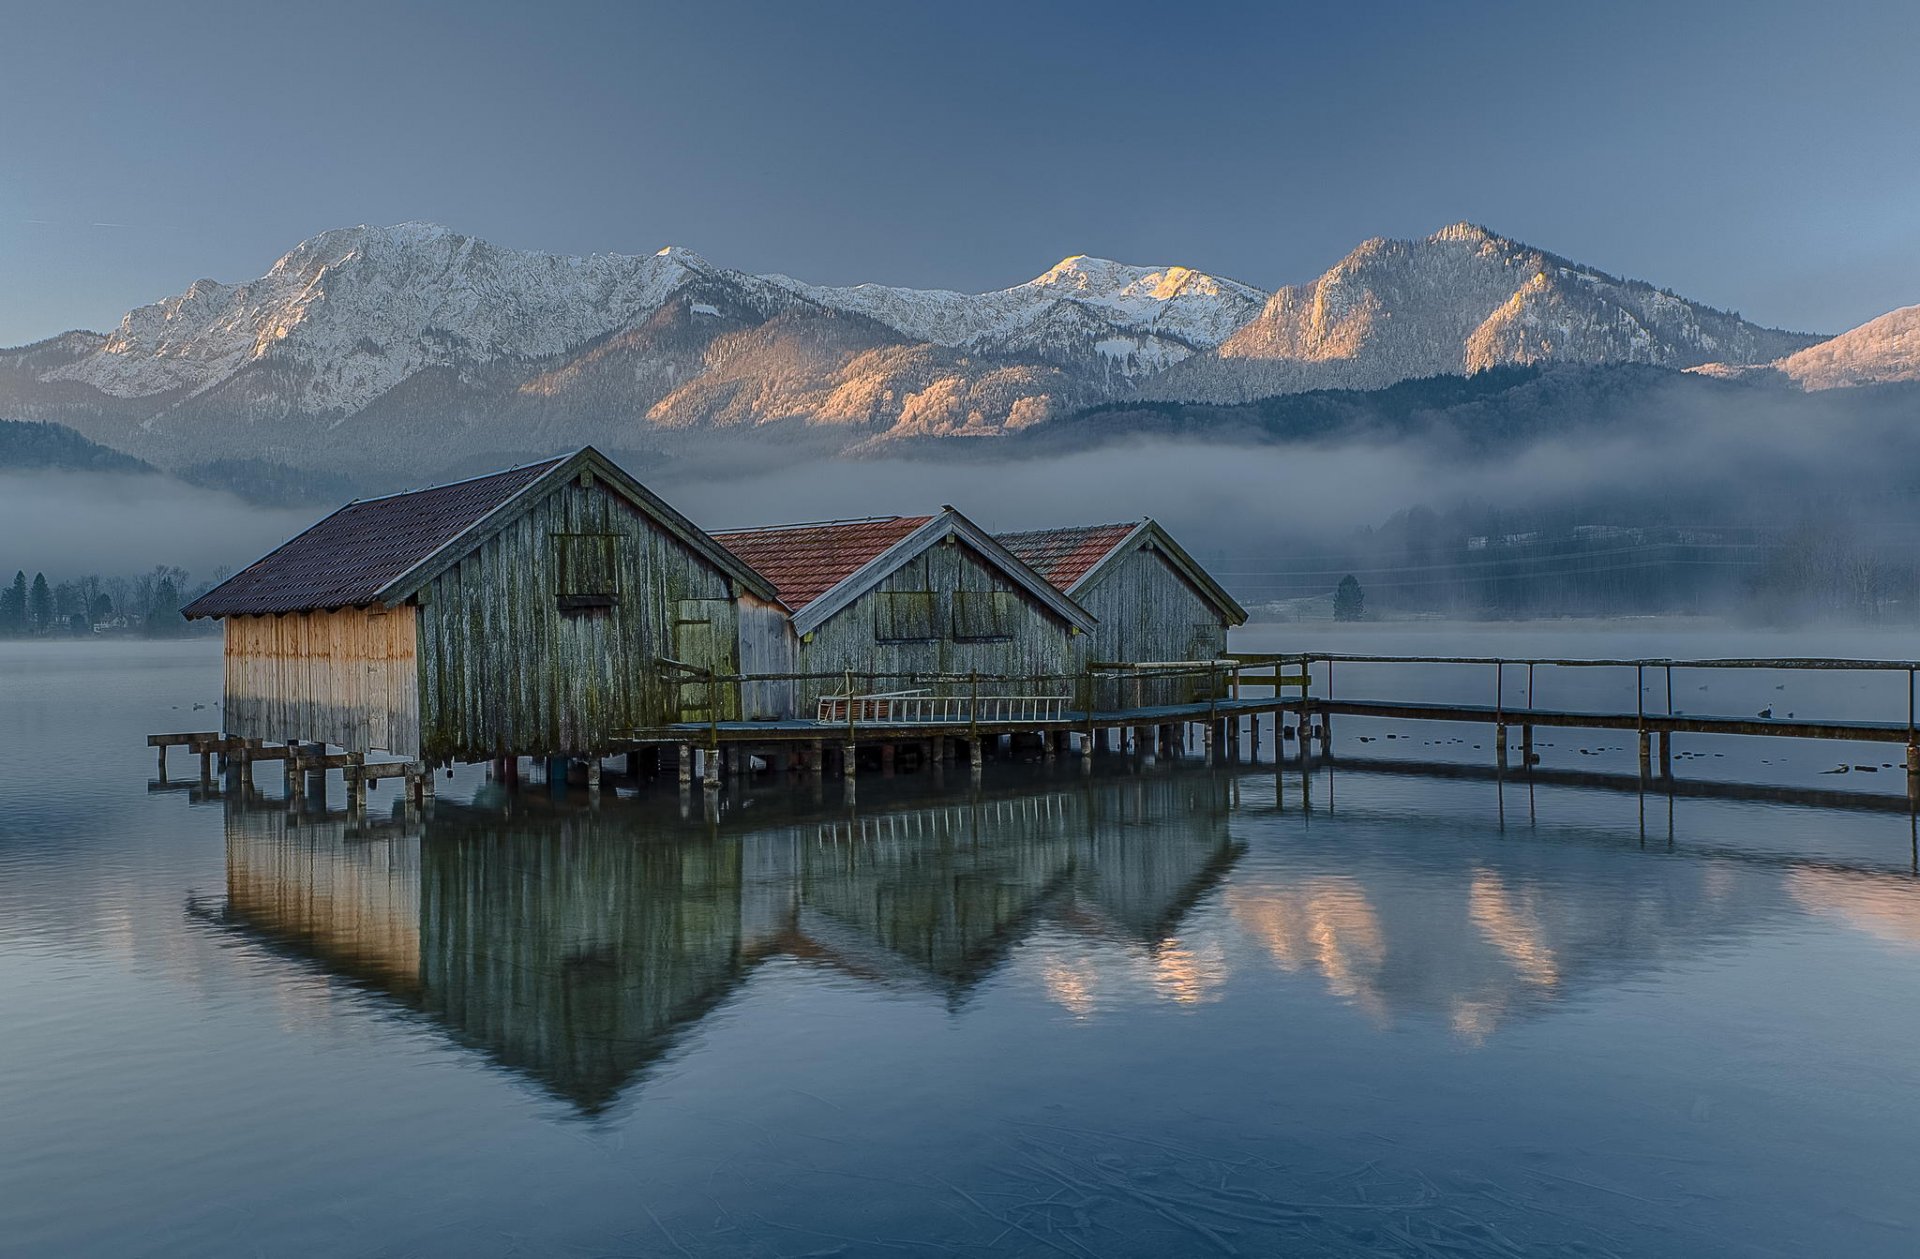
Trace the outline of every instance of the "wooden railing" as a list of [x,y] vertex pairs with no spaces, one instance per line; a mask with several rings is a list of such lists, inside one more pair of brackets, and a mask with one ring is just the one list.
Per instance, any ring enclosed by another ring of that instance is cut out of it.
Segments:
[[924,690],[887,693],[821,696],[818,701],[816,719],[822,723],[874,725],[933,725],[1031,721],[1054,722],[1065,720],[1068,712],[1067,696],[1001,695],[934,695]]

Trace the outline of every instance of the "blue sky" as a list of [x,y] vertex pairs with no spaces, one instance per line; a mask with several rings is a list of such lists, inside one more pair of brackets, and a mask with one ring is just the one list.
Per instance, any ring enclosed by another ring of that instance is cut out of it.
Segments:
[[838,284],[868,280],[975,290],[1018,283],[1072,252],[1199,267],[1267,287],[1310,279],[1364,237],[1421,235],[1459,219],[1779,325],[1833,332],[1920,297],[1920,3],[1806,4],[960,4],[161,4],[104,2],[7,6],[0,44],[0,345],[114,322],[126,308],[179,291],[195,278],[248,279],[306,235],[351,223],[430,219],[516,247],[583,253],[686,245],[723,264]]

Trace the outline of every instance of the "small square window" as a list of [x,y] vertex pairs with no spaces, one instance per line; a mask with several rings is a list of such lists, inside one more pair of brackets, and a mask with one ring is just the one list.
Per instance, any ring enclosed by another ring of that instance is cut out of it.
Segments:
[[936,638],[935,623],[935,595],[930,590],[913,591],[879,591],[875,597],[875,638],[881,642],[929,641]]
[[619,602],[619,536],[611,534],[562,534],[554,536],[554,557],[558,608],[564,612],[590,612],[612,608]]

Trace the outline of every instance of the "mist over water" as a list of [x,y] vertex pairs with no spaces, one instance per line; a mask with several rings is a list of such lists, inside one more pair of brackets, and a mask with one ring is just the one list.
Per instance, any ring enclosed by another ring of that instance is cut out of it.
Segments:
[[45,572],[52,581],[89,574],[128,574],[166,565],[184,567],[202,579],[221,567],[239,569],[311,524],[322,513],[309,508],[270,509],[250,505],[221,492],[195,488],[165,476],[59,472],[0,472],[0,568]]
[[[712,528],[934,511],[951,503],[993,531],[1156,517],[1250,605],[1326,596],[1344,573],[1357,572],[1375,613],[1432,612],[1489,616],[1728,611],[1768,618],[1913,619],[1920,604],[1920,392],[1854,390],[1848,399],[1659,377],[1618,380],[1603,373],[1524,380],[1513,388],[1442,382],[1435,390],[1483,391],[1479,401],[1432,413],[1361,411],[1322,434],[1255,437],[1210,413],[1192,432],[1131,431],[1128,420],[1088,415],[1069,432],[869,448],[839,455],[789,432],[682,434],[671,452],[611,449],[632,473],[699,524]],[[158,562],[202,573],[242,566],[324,514],[326,507],[261,508],[161,477],[0,474],[0,536],[31,572],[137,571]],[[471,475],[553,452],[527,451],[453,457],[455,475]],[[411,488],[382,482],[367,493]]]

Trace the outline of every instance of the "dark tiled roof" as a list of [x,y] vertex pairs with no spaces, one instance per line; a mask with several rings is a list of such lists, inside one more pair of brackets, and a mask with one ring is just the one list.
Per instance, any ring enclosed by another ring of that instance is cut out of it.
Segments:
[[777,588],[781,602],[796,613],[934,518],[927,515],[723,532],[712,535],[718,542],[772,583]]
[[269,614],[363,606],[374,602],[384,588],[563,461],[553,459],[465,481],[347,505],[187,606],[188,617]]
[[1139,527],[1139,521],[1052,529],[996,535],[998,541],[1018,558],[1037,571],[1059,590],[1067,592]]

